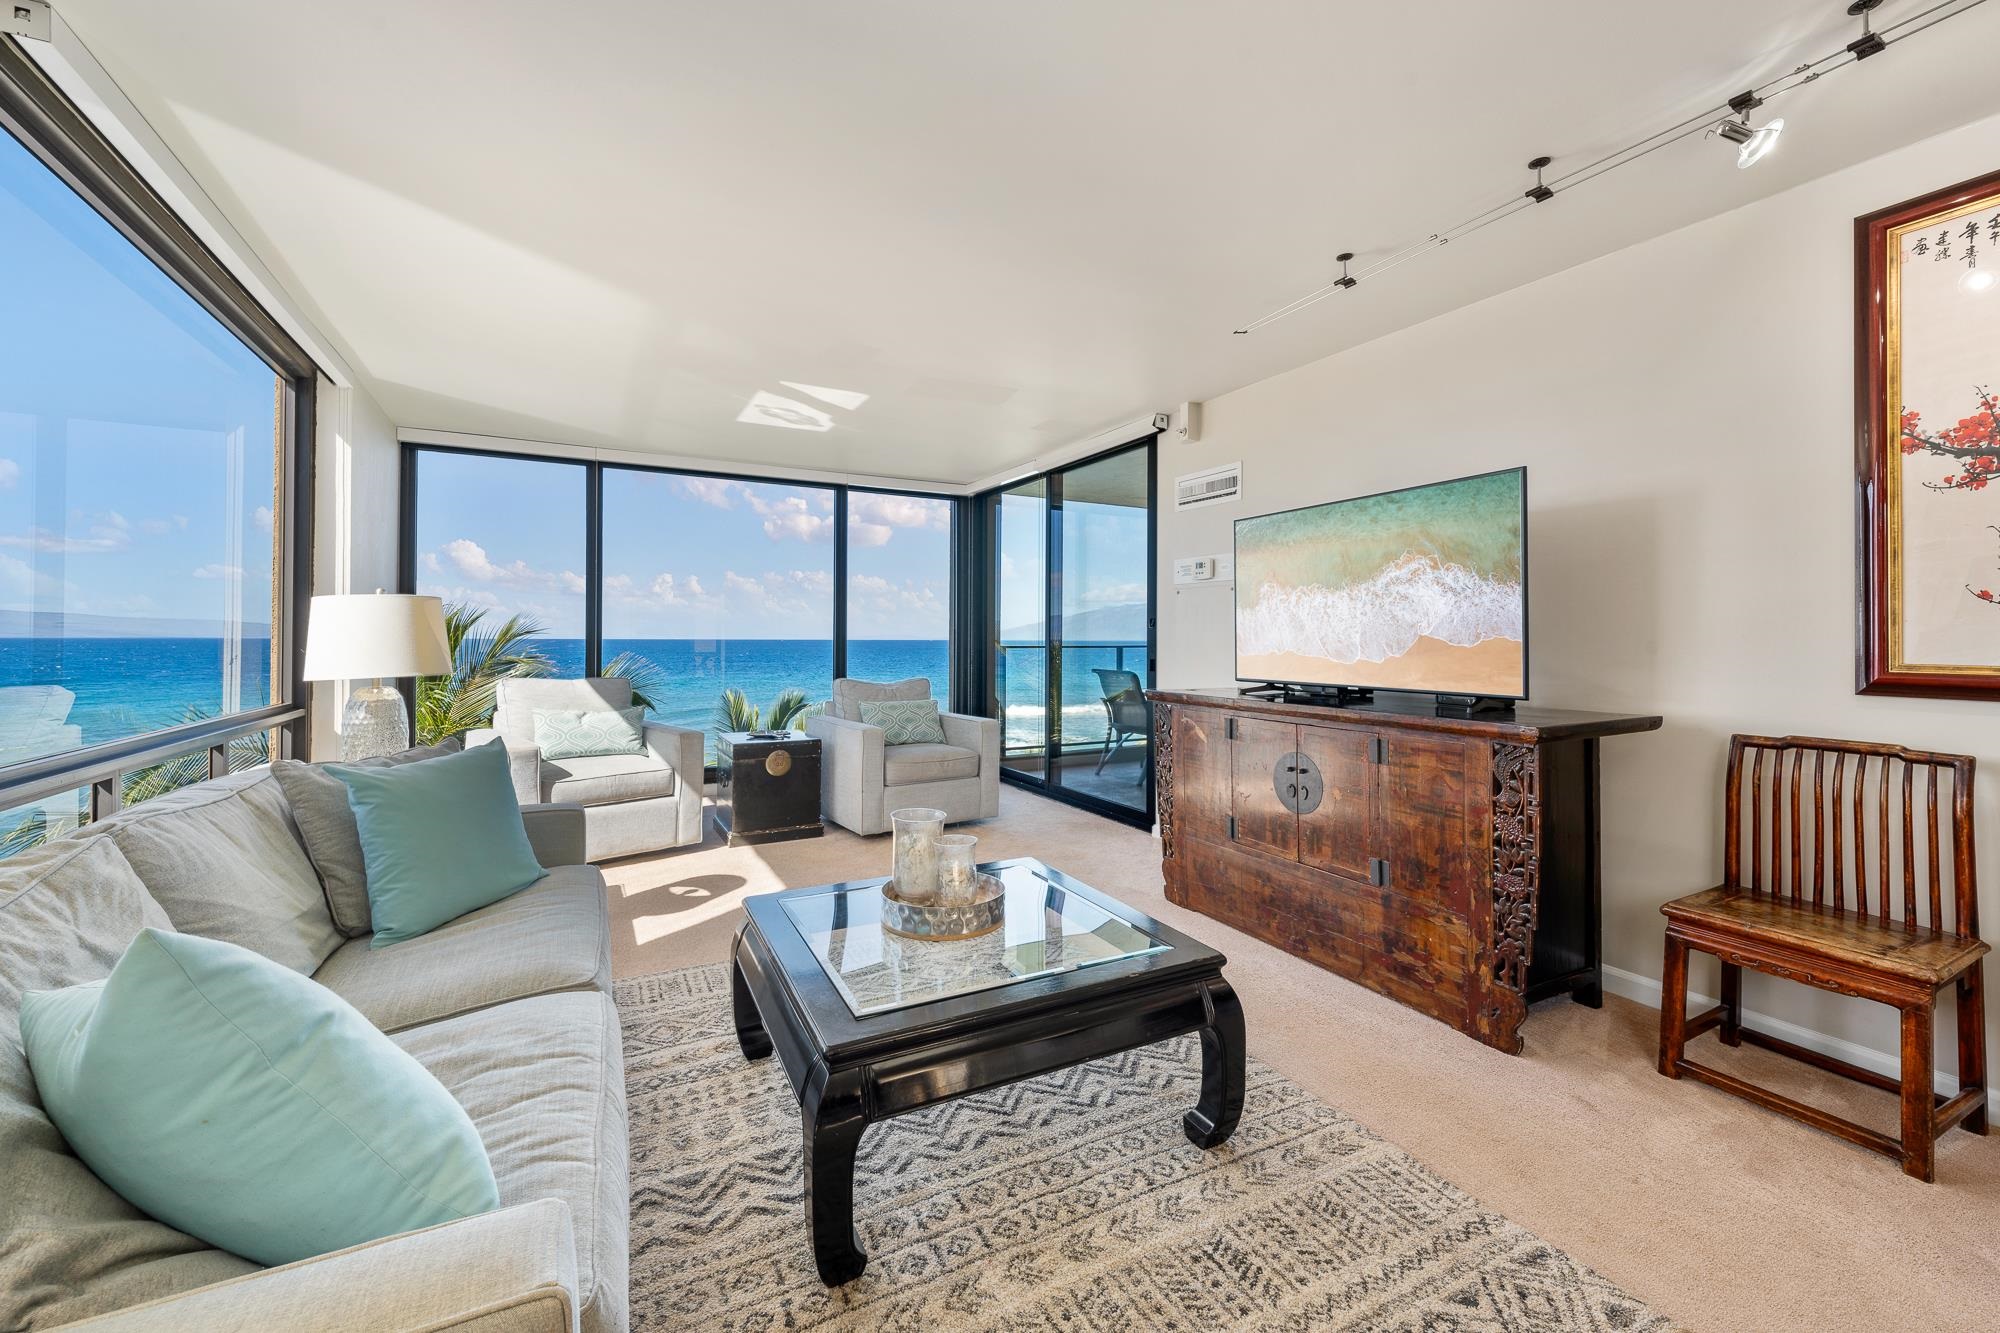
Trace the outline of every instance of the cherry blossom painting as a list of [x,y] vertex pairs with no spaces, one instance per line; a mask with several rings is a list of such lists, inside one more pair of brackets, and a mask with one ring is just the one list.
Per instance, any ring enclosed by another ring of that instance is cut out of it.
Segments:
[[1999,173],[1858,220],[1861,535],[1859,688],[1864,692],[2000,698],[2000,422],[2000,180]]

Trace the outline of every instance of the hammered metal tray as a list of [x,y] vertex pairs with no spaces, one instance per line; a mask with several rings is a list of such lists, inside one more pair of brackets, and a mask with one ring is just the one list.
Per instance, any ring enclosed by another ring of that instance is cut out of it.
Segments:
[[1001,881],[993,875],[981,873],[976,883],[974,899],[970,903],[948,906],[907,902],[897,896],[893,879],[883,884],[882,928],[891,933],[910,938],[934,941],[964,940],[987,934],[999,928],[1004,920],[1005,892]]

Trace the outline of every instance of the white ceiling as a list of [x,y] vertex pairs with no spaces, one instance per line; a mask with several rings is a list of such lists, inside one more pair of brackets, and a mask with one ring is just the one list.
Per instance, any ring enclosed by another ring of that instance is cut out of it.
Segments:
[[[979,5],[917,0],[610,0],[562,5],[522,0],[353,0],[337,6],[263,0],[58,0],[58,9],[401,426],[953,482],[989,476],[1147,411],[1214,395],[1999,110],[2000,4],[1988,5],[1772,104],[1789,128],[1777,154],[1742,172],[1727,145],[1694,138],[1245,338],[1230,331],[1326,281],[1344,248],[1368,262],[1525,189],[1529,156],[1553,154],[1553,176],[1838,47],[1858,31],[1839,0],[1687,0],[1671,5],[1576,0],[1329,3],[1325,0],[1017,0]],[[825,433],[736,422],[756,392],[783,394],[834,419]],[[867,393],[853,411],[784,387],[784,381]],[[1888,0],[1877,22],[1894,23],[1932,0]]]

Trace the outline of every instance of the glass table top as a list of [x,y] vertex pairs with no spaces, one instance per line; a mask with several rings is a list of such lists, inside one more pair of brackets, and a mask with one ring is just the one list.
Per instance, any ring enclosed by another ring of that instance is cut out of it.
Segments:
[[1004,921],[998,930],[968,940],[928,941],[900,936],[883,928],[881,887],[871,886],[786,899],[785,911],[857,1018],[1171,949],[1134,926],[1025,865],[1008,865],[995,870],[1005,889]]

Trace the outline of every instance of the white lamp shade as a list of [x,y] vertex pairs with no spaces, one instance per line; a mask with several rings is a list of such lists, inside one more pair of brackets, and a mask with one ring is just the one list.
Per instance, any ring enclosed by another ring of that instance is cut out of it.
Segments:
[[311,601],[303,677],[315,681],[445,675],[453,669],[440,597],[380,593],[314,596]]

